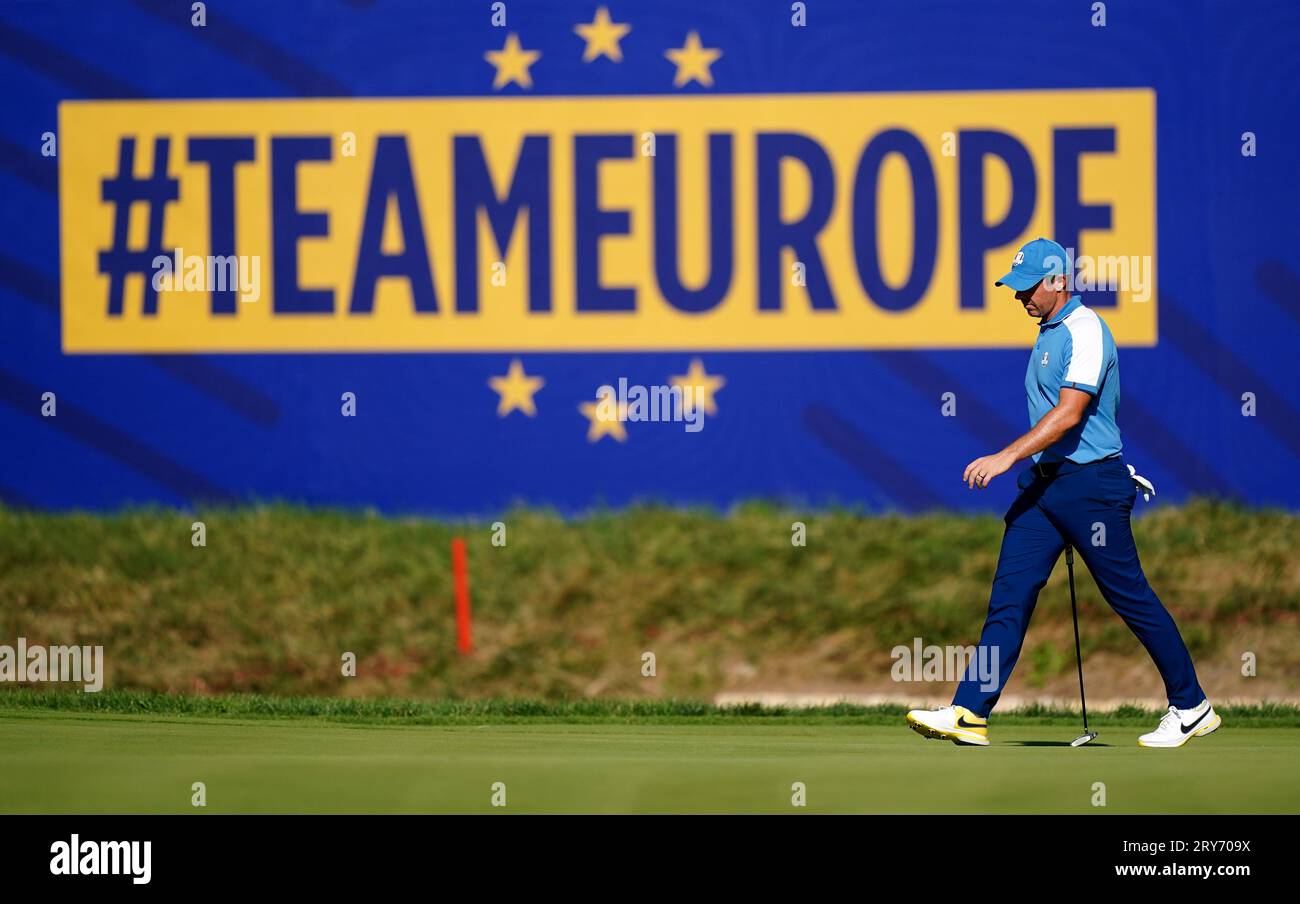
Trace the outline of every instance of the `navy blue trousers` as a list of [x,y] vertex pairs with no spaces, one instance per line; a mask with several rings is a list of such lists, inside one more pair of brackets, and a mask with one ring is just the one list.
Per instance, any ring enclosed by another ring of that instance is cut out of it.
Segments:
[[[1044,477],[1032,467],[1021,474],[1017,484],[1021,492],[1005,516],[1006,527],[980,645],[989,649],[974,658],[952,701],[985,718],[996,704],[1016,664],[1037,598],[1068,542],[1078,550],[1109,605],[1119,614],[1150,654],[1163,679],[1170,704],[1182,709],[1196,706],[1206,697],[1199,685],[1191,658],[1174,621],[1145,578],[1129,523],[1136,490],[1122,458],[1117,457],[1085,465],[1063,462],[1056,474]],[[998,661],[997,680],[975,674],[976,663]]]

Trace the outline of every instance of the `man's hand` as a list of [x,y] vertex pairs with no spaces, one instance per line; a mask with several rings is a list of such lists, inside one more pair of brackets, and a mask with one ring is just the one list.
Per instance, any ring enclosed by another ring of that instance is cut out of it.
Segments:
[[967,465],[962,480],[968,484],[968,488],[986,488],[993,478],[1004,473],[1015,464],[1016,459],[1004,451],[995,454],[978,458]]
[[1081,421],[1092,397],[1086,392],[1069,387],[1063,387],[1060,391],[1058,403],[1025,434],[1000,452],[974,460],[966,467],[963,477],[969,488],[985,488],[993,478],[1007,471],[1017,462],[1042,451],[1061,438]]

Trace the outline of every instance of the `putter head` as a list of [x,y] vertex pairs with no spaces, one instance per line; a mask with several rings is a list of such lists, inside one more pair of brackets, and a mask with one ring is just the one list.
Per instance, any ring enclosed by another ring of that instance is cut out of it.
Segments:
[[1070,746],[1075,747],[1079,747],[1089,742],[1097,737],[1097,732],[1093,731],[1089,731],[1072,741]]

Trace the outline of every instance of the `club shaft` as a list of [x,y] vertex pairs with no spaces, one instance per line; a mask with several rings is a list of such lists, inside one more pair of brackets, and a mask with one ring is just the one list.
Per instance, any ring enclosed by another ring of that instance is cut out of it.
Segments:
[[1072,546],[1067,545],[1065,552],[1066,558],[1076,653],[1076,661],[1078,669],[1082,715],[1085,734],[1089,731],[1087,715],[1081,652],[1081,648],[1074,574],[1074,559]]

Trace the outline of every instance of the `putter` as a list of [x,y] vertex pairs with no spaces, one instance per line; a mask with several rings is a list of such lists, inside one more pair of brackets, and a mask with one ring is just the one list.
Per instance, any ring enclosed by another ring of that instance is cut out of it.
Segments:
[[1089,730],[1088,725],[1084,687],[1075,585],[1073,565],[1074,561],[1072,545],[1067,545],[1065,551],[1069,584],[1076,651],[1076,660],[1078,667],[1084,733],[1070,743],[1072,747],[1079,747],[1089,742],[1097,737],[1097,732]]

